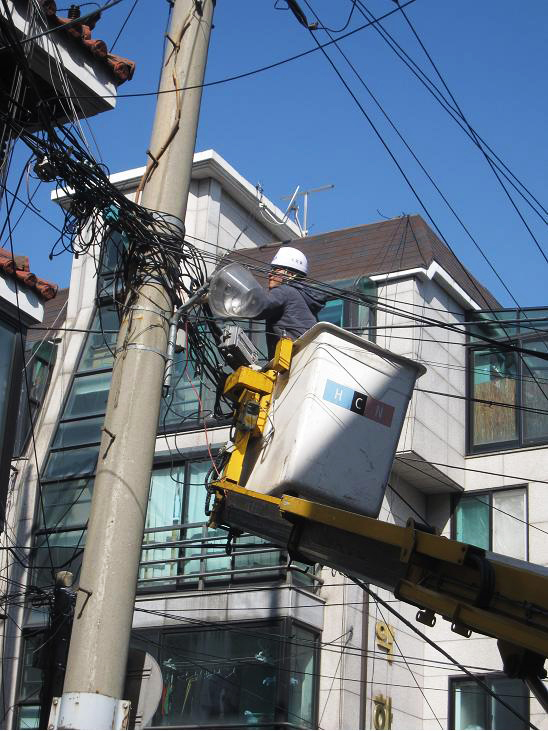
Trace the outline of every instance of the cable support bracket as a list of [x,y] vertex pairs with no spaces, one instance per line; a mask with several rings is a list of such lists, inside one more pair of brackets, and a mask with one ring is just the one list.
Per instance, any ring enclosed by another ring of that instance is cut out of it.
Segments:
[[158,349],[140,344],[130,343],[116,350],[115,353],[117,355],[125,351],[130,350],[136,350],[155,353],[156,354],[163,358],[163,360],[167,362],[167,355],[165,352]]

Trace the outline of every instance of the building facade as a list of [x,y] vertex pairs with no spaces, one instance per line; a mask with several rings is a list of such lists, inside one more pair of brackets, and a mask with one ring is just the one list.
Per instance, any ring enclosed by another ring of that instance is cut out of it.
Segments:
[[[465,640],[441,620],[429,632],[432,639],[504,697],[522,718],[514,716],[345,576],[289,561],[285,552],[252,535],[234,538],[228,554],[226,533],[206,527],[204,483],[214,455],[230,438],[230,424],[212,418],[213,394],[183,349],[160,417],[135,608],[132,647],[145,653],[151,667],[136,707],[135,727],[217,728],[525,728],[523,717],[544,728],[548,722],[521,682],[505,679],[495,641],[477,636]],[[417,215],[300,239],[296,244],[309,257],[311,281],[331,285],[332,296],[320,316],[427,366],[408,409],[380,518],[403,526],[410,516],[438,528],[444,534],[535,563],[547,562],[543,495],[548,429],[543,359],[507,355],[506,342],[527,342],[530,350],[545,350],[546,311],[505,311]],[[36,408],[35,445],[20,448],[27,459],[17,478],[12,519],[18,554],[10,568],[8,596],[24,586],[25,600],[7,602],[9,617],[4,643],[5,726],[15,728],[37,728],[42,677],[39,658],[53,641],[46,636],[55,572],[69,570],[77,584],[118,324],[112,282],[115,262],[108,259],[108,247],[99,265],[91,255],[75,259],[65,309],[49,317],[51,343],[56,353],[47,390]],[[280,242],[297,238],[299,230],[265,199],[260,208],[256,190],[214,151],[196,153],[186,224],[187,238],[203,250],[212,266],[227,256],[264,273]],[[130,197],[137,188],[142,169],[111,178]],[[412,622],[416,611],[379,589],[378,594]],[[250,332],[261,348],[260,326]],[[481,333],[496,341],[486,348]]]

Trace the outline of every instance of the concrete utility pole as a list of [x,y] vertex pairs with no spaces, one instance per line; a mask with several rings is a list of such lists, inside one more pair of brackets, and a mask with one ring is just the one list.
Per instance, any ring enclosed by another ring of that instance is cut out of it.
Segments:
[[[125,314],[118,337],[112,380],[102,438],[62,699],[52,707],[51,728],[104,729],[123,728],[129,716],[129,703],[122,700],[138,573],[159,414],[169,322],[174,306],[168,293],[153,276],[139,288],[130,311]],[[170,214],[184,221],[190,184],[201,93],[199,88],[187,91],[159,94],[157,107],[142,198],[143,206]],[[215,0],[175,0],[161,83],[161,91],[203,84]]]

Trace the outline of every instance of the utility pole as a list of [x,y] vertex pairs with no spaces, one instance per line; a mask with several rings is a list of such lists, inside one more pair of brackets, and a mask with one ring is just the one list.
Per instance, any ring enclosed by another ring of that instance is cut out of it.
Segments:
[[[150,276],[138,289],[130,310],[125,311],[118,338],[111,385],[100,450],[62,699],[53,705],[50,728],[104,729],[123,728],[129,717],[129,702],[122,700],[138,573],[159,414],[168,336],[168,323],[175,305],[157,277]],[[200,87],[203,82],[215,0],[175,0],[162,75],[159,95],[142,194],[142,205],[184,220],[187,205],[201,96],[201,87],[181,92],[173,88]]]

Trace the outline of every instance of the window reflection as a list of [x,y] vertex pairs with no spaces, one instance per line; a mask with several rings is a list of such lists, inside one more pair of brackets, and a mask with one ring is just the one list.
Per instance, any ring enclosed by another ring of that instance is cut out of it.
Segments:
[[162,670],[164,686],[160,703],[152,722],[151,726],[206,726],[229,727],[258,726],[271,728],[273,724],[287,724],[296,728],[312,728],[315,691],[314,680],[315,639],[313,633],[286,623],[277,623],[230,626],[222,629],[207,625],[199,631],[171,632],[164,635],[158,659]]
[[493,401],[513,406],[517,406],[517,366],[515,352],[503,352],[490,349],[474,351],[473,356],[473,398],[482,400],[487,403],[474,403],[474,417],[473,426],[474,444],[478,445],[513,441],[517,439],[517,412],[515,408],[493,405]]

